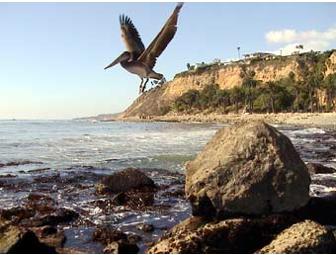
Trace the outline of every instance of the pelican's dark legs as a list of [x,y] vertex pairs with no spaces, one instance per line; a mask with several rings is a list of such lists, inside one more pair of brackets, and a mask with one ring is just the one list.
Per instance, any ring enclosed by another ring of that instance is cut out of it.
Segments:
[[149,80],[149,79],[148,77],[143,85],[141,92],[143,93],[145,91],[146,85]]
[[140,93],[141,95],[142,91],[143,77],[142,79],[141,77],[141,82],[139,88],[139,95]]
[[163,75],[162,78],[156,83],[159,85],[163,85],[166,81],[165,77]]

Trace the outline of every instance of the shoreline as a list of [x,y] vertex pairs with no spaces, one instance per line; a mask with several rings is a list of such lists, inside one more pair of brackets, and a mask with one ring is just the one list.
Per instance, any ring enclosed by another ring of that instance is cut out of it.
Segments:
[[213,123],[232,124],[244,120],[263,120],[268,123],[272,124],[293,125],[297,126],[316,127],[323,127],[327,128],[336,129],[336,111],[331,113],[280,113],[260,114],[256,113],[250,114],[218,114],[214,113],[206,114],[192,114],[194,115],[186,114],[169,114],[162,116],[149,116],[145,118],[135,117],[120,117],[115,119],[111,119],[111,121],[115,121],[148,122],[171,122],[194,123]]

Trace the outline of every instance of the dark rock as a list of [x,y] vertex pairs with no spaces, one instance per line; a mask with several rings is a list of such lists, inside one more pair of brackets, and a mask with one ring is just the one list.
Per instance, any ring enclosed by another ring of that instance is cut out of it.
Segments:
[[305,219],[309,219],[317,222],[323,225],[336,225],[336,195],[335,193],[331,193],[330,195],[322,197],[312,197],[309,202],[306,206],[298,210],[294,213],[296,217],[297,217],[303,220]]
[[171,191],[169,190],[163,193],[163,196],[167,197],[171,197],[184,198],[185,196],[185,192],[183,188],[179,189],[178,189]]
[[123,240],[118,240],[120,241],[117,241],[110,243],[105,247],[103,252],[105,253],[116,254],[134,254],[138,252],[139,250],[138,246],[136,244],[132,244]]
[[48,176],[40,176],[33,179],[35,180],[32,180],[36,183],[40,183],[38,184],[45,183],[59,183],[62,179],[60,173],[58,173]]
[[229,128],[224,128],[218,131],[211,141],[207,144],[201,153],[192,161],[187,164],[186,181],[186,194],[192,205],[194,215],[212,216],[225,215],[258,215],[293,211],[306,205],[309,200],[309,194],[310,176],[304,163],[300,158],[290,140],[276,129],[260,121],[252,121],[239,123]]
[[137,236],[133,235],[127,235],[121,231],[116,229],[111,226],[103,226],[98,228],[97,228],[95,232],[93,234],[93,240],[101,243],[105,245],[104,253],[113,253],[117,254],[124,253],[137,253],[139,249],[136,243],[139,239]]
[[134,210],[139,209],[143,209],[144,207],[151,206],[154,204],[154,197],[155,193],[151,187],[142,187],[144,188],[135,189],[125,192],[125,202],[122,204],[127,206]]
[[114,196],[112,202],[113,200],[113,204],[118,205],[124,205],[126,202],[128,200],[126,195],[124,195],[126,194],[122,192],[120,193],[119,193]]
[[0,253],[18,253],[16,254],[25,253],[56,253],[54,248],[44,244],[40,242],[36,235],[31,231],[22,229],[12,225],[10,225],[4,228],[1,228],[0,233]]
[[112,242],[122,240],[127,240],[127,235],[121,231],[116,229],[111,226],[100,226],[102,227],[98,227],[93,234],[93,240],[99,242],[100,242],[105,245],[106,245]]
[[41,237],[44,237],[58,233],[57,232],[57,228],[53,226],[43,226],[45,227],[41,227],[39,230]]
[[14,166],[24,165],[31,164],[43,164],[43,162],[38,162],[26,160],[21,160],[23,161],[14,161],[6,163],[0,163],[0,168]]
[[129,234],[127,237],[127,241],[132,244],[135,244],[141,241],[142,239],[142,237],[138,235],[134,234]]
[[334,253],[336,250],[336,241],[334,236],[332,232],[325,227],[316,223],[312,221],[306,220],[306,221],[295,224],[281,232],[272,242],[260,250],[259,249],[258,253],[277,254],[286,254],[293,253],[297,254],[310,253]]
[[108,192],[113,193],[117,193],[129,191],[129,190],[138,188],[149,187],[155,189],[156,187],[154,181],[147,176],[141,171],[133,168],[130,168],[117,172],[109,176],[104,177],[101,182],[101,183],[97,185],[97,193],[106,193]]
[[42,217],[36,221],[36,225],[38,226],[42,226],[47,225],[55,226],[62,223],[68,223],[75,220],[79,217],[79,214],[76,212],[72,210],[64,208],[61,208],[51,215],[47,215]]
[[0,175],[0,178],[14,178],[18,176],[16,175],[10,174],[6,174],[4,175]]
[[143,231],[144,232],[153,232],[154,230],[154,226],[152,224],[142,223],[143,224],[139,224],[137,227],[138,229]]
[[109,199],[103,199],[97,200],[93,202],[91,203],[93,203],[95,207],[99,207],[105,214],[109,214],[113,212],[114,210],[115,205],[122,205],[119,203],[115,202],[115,200],[113,199],[107,198]]
[[129,210],[130,209],[135,210],[144,209],[145,207],[152,206],[154,203],[154,197],[156,190],[151,187],[144,186],[144,187],[133,189],[130,190],[125,192],[121,192],[113,196],[111,200],[107,200],[101,201],[100,200],[96,201],[97,206],[105,211],[112,210],[113,210],[113,206],[121,206],[119,205],[127,206]]
[[31,229],[36,235],[39,238],[40,242],[45,244],[51,247],[59,248],[62,247],[66,240],[66,238],[64,234],[64,231],[58,231],[57,228],[56,228],[52,226],[45,226],[41,227],[36,227]]
[[50,170],[50,168],[37,168],[39,169],[34,169],[26,171],[29,173],[39,173]]
[[12,207],[14,208],[6,209],[1,209],[0,212],[1,218],[7,220],[18,223],[19,222],[23,219],[29,218],[35,215],[35,213],[32,209],[21,207]]
[[307,163],[306,165],[308,170],[310,174],[331,174],[336,172],[336,169],[332,168],[333,167],[328,167],[318,163]]
[[45,214],[49,214],[53,213],[56,209],[57,204],[53,198],[44,194],[38,193],[30,193],[27,198],[26,207],[32,209],[42,215]]

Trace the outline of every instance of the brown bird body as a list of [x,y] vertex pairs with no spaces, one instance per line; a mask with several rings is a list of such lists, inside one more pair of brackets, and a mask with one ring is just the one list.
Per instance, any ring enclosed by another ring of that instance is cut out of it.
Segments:
[[[144,92],[147,83],[149,79],[161,80],[165,80],[163,75],[154,71],[153,69],[156,63],[156,59],[160,56],[174,36],[177,29],[177,25],[178,15],[184,3],[178,3],[173,12],[159,33],[149,45],[146,50],[138,32],[130,18],[122,14],[119,19],[121,28],[121,36],[125,44],[127,51],[123,52],[120,56],[104,69],[109,68],[119,63],[120,63],[123,68],[132,73],[137,75],[141,78],[141,82],[139,90],[140,93]],[[146,79],[145,83],[143,84],[144,79]]]

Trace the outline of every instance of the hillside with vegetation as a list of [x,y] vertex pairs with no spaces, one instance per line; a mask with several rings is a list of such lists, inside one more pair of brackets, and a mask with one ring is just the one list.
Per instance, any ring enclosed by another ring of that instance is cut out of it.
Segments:
[[245,112],[253,113],[302,112],[328,112],[336,110],[336,50],[332,50],[324,52],[310,52],[286,56],[267,55],[254,57],[234,62],[226,63],[219,62],[194,66],[188,65],[188,70],[175,75],[173,80],[148,91],[135,100],[131,106],[120,116],[123,118],[131,117],[148,118],[155,116],[160,116],[170,113],[192,114],[199,113],[209,113],[214,112],[223,114]]

